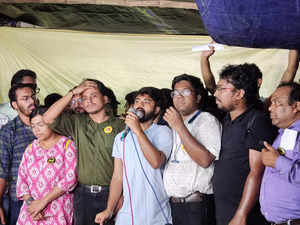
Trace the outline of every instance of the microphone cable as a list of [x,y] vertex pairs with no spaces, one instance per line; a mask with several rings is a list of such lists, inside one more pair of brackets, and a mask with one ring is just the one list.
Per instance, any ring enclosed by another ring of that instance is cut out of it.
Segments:
[[123,165],[126,181],[129,193],[130,206],[131,210],[132,225],[134,225],[134,218],[133,214],[132,199],[131,195],[130,186],[128,180],[127,171],[125,161],[125,144],[126,136],[125,136],[122,141],[123,141]]
[[166,222],[166,225],[169,225],[167,217],[165,214],[165,213],[158,198],[153,186],[150,181],[145,171],[141,161],[140,156],[138,152],[134,138],[132,134],[132,132],[130,132],[130,134],[134,144],[135,150],[137,154],[141,168],[146,179],[151,188],[151,189],[154,194],[159,206],[163,216]]

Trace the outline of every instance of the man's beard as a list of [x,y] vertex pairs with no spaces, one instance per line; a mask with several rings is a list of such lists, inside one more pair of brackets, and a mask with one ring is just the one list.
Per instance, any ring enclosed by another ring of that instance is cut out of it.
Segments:
[[153,110],[152,112],[148,113],[144,113],[144,116],[140,119],[138,120],[142,123],[150,121],[148,120],[153,120],[154,119],[156,115],[155,116],[155,111]]
[[[26,116],[30,116],[30,115],[33,110],[29,111],[31,110],[25,108],[25,107],[22,106],[17,104],[18,106],[19,111]],[[28,108],[29,108],[33,105],[29,105]]]

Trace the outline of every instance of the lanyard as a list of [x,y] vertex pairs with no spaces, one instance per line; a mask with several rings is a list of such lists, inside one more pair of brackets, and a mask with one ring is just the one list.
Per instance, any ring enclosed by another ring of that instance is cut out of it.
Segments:
[[[179,150],[182,146],[181,144],[178,148],[177,144],[177,137],[176,132],[173,132],[173,140],[176,140],[175,147],[176,145],[176,148],[174,154],[173,160],[170,161],[173,163],[179,163],[179,161],[178,161],[176,156]],[[188,124],[190,124],[200,115],[201,111],[199,109],[196,114],[195,112],[195,114],[190,120],[189,118]]]

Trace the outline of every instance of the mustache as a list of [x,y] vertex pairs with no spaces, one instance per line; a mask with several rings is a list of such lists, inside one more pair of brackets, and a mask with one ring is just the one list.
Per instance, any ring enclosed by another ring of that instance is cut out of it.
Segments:
[[215,101],[217,101],[221,102],[219,98],[215,97]]

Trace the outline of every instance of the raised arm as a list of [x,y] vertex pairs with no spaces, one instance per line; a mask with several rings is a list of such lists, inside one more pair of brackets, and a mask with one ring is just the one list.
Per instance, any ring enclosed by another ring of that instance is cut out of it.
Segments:
[[97,84],[96,84],[93,82],[85,81],[75,88],[73,89],[69,92],[63,97],[57,101],[44,113],[43,118],[46,124],[52,124],[57,117],[62,113],[71,100],[73,96],[74,95],[83,93],[83,92],[89,88],[97,88]]
[[202,77],[204,81],[205,85],[205,86],[210,93],[213,94],[214,94],[216,87],[216,82],[213,73],[212,73],[209,59],[214,53],[215,51],[213,46],[209,46],[210,50],[208,51],[203,51],[201,55],[201,59],[200,62]]
[[155,169],[162,167],[161,166],[164,162],[166,158],[164,154],[161,150],[156,148],[150,141],[144,132],[139,122],[139,120],[137,116],[133,113],[132,112],[128,112],[126,117],[125,122],[135,134],[137,136],[138,142],[143,153],[146,159],[154,170]]
[[299,54],[298,50],[289,50],[288,61],[288,65],[286,69],[283,74],[280,82],[292,82],[294,80],[296,73],[298,69],[299,63]]
[[[200,166],[204,168],[209,167],[216,157],[202,144],[192,135],[184,124],[182,118],[175,108],[171,107],[165,111],[164,119],[168,122],[169,126],[177,132],[183,145],[185,150],[193,160]],[[208,142],[215,142],[216,146],[220,147],[221,139],[221,128],[215,123],[214,125],[212,120],[208,121],[207,119],[207,125],[202,126],[206,127],[207,133],[214,134],[209,136],[206,141]]]

